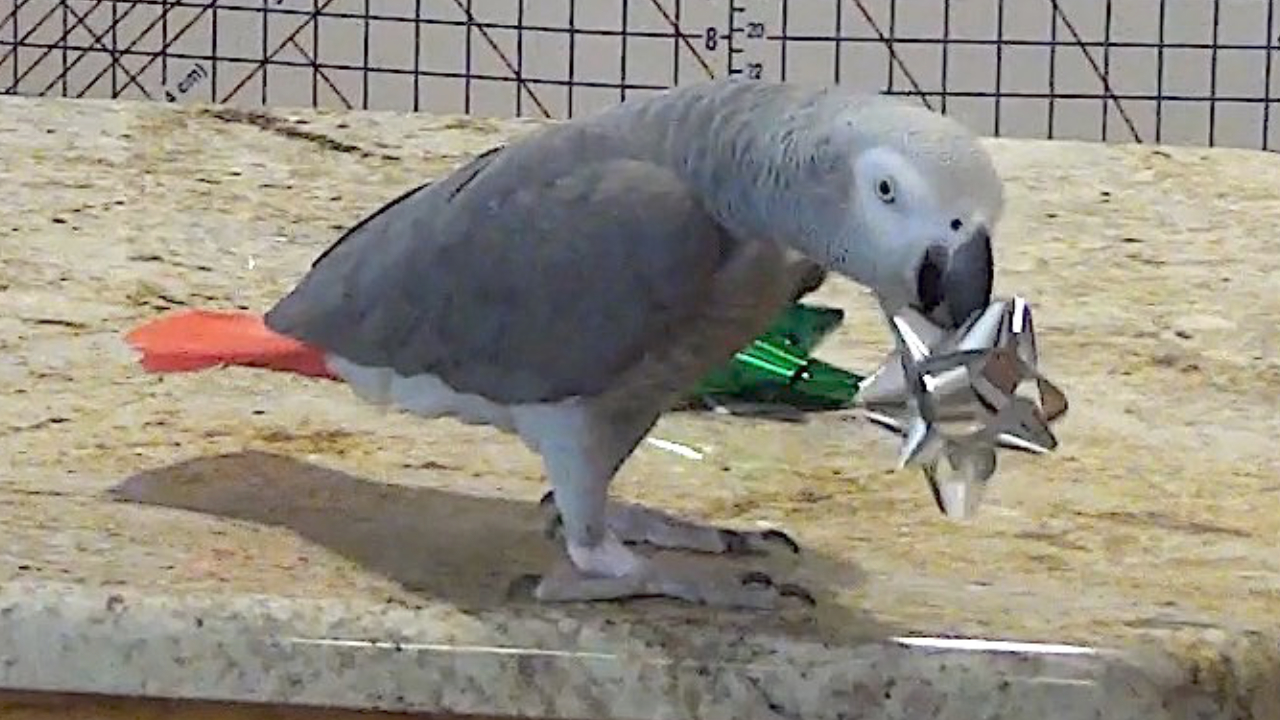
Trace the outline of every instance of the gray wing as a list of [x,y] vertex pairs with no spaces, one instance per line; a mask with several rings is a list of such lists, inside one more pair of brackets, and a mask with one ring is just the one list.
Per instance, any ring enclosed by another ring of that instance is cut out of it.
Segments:
[[433,373],[453,388],[504,403],[551,401],[574,395],[597,395],[653,348],[681,333],[710,294],[713,276],[733,242],[707,215],[682,183],[665,169],[626,157],[622,143],[565,125],[477,158],[445,178],[407,193],[356,226],[321,256],[295,289],[266,314],[271,328],[362,365],[389,367],[403,375]]

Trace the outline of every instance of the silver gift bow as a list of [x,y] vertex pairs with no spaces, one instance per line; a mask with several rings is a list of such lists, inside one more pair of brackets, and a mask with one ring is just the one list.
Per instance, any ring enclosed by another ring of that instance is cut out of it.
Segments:
[[[875,373],[860,383],[856,405],[869,420],[904,437],[898,467],[920,464],[940,509],[951,518],[970,517],[979,507],[986,484],[997,468],[997,447],[1035,453],[1049,453],[1059,445],[1049,426],[1068,410],[1067,396],[1040,372],[1031,309],[1025,300],[1017,296],[995,301],[955,331],[949,334],[915,311],[907,310],[890,318],[899,346]],[[1036,399],[1019,393],[1021,386],[1035,385]]]

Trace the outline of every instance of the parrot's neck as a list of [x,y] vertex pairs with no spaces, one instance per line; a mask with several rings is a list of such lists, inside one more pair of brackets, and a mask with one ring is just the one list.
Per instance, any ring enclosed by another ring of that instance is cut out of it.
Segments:
[[842,154],[829,151],[834,139],[829,132],[837,127],[819,90],[750,81],[709,91],[695,88],[656,98],[630,116],[630,134],[638,154],[672,169],[705,200],[709,212],[734,235],[746,239],[771,241],[791,248],[827,267],[845,267],[859,259],[848,257],[858,249],[845,247],[841,240],[851,236],[851,167]]

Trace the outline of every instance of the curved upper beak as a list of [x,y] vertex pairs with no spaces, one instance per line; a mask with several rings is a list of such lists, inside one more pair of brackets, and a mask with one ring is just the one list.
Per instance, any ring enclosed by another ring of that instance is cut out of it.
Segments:
[[919,309],[939,325],[948,329],[958,328],[974,314],[987,307],[990,302],[994,278],[994,261],[989,230],[983,226],[977,228],[968,238],[958,245],[935,244],[926,251],[917,272],[917,294]]

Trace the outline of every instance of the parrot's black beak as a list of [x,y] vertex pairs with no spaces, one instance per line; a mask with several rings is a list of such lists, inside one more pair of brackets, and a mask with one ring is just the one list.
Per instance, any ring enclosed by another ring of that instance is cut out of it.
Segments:
[[987,228],[979,227],[962,243],[953,247],[940,244],[932,246],[925,254],[917,271],[917,294],[920,310],[941,326],[948,329],[958,328],[975,313],[987,307],[990,302],[994,278],[994,262],[990,234]]

